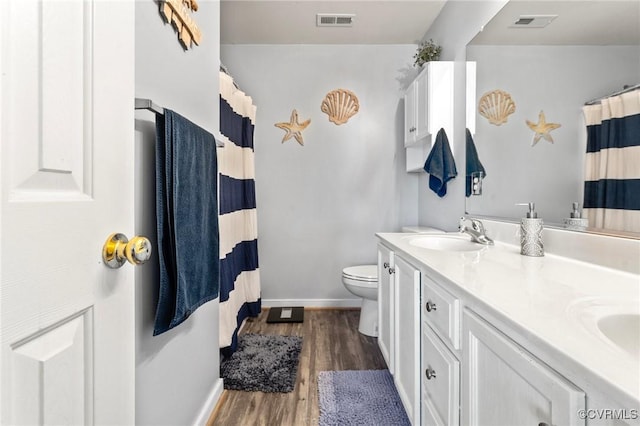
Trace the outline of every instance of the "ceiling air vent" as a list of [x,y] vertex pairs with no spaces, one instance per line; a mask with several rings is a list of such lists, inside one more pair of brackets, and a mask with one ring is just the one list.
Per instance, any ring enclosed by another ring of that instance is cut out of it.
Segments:
[[558,15],[521,15],[513,24],[508,27],[512,28],[543,28],[550,24]]
[[352,27],[355,16],[354,14],[332,14],[326,13],[324,14],[316,14],[317,22],[317,26],[346,27]]

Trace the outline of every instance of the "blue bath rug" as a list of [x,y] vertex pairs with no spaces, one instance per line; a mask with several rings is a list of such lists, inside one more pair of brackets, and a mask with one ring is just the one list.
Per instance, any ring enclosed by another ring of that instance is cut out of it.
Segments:
[[336,371],[324,371],[319,373],[318,382],[320,415],[319,426],[392,425],[411,426],[394,384],[390,371],[386,370]]

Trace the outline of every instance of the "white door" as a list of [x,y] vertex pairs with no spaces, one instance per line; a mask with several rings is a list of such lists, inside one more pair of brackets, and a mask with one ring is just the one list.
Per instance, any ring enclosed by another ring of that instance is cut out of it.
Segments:
[[4,0],[0,6],[0,184],[1,190],[0,233],[0,424],[132,424],[134,420],[134,305],[133,268],[107,269],[100,256],[105,237],[114,232],[133,233],[133,184],[134,2],[113,1]]
[[399,257],[395,255],[394,260],[395,294],[394,299],[395,303],[394,342],[395,363],[394,380],[399,394],[412,425],[420,425],[420,379],[421,375],[420,366],[421,319],[420,314],[420,271],[409,264]]
[[578,414],[585,409],[585,394],[557,373],[539,361],[521,347],[472,312],[465,309],[463,317],[463,335],[466,340],[463,344],[462,402],[461,425],[494,425],[498,426],[525,425],[585,425],[585,420],[579,418]]
[[378,345],[390,372],[394,374],[393,342],[394,322],[394,296],[393,275],[389,272],[393,270],[393,259],[394,253],[385,246],[378,244],[378,338]]

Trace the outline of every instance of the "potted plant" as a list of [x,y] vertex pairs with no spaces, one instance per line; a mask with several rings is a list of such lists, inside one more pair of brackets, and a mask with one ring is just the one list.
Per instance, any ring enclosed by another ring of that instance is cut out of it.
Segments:
[[422,42],[419,46],[415,55],[414,56],[415,61],[413,66],[419,67],[426,63],[432,61],[438,61],[442,50],[442,47],[435,44],[431,38],[429,41]]

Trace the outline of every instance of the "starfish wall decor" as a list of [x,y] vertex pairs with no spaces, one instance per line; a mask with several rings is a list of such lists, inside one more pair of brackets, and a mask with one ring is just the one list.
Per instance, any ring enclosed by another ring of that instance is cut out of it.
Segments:
[[282,140],[282,144],[293,137],[302,147],[304,144],[304,139],[303,141],[302,131],[310,124],[311,120],[309,119],[301,123],[298,122],[298,114],[295,108],[292,112],[291,117],[289,122],[276,123],[275,126],[282,129],[286,131],[286,133]]
[[526,123],[529,127],[529,128],[535,132],[534,138],[532,142],[532,147],[536,145],[541,138],[546,140],[551,143],[554,143],[553,139],[549,133],[558,128],[562,125],[555,123],[547,123],[544,112],[540,110],[538,123],[534,123],[526,119]]

